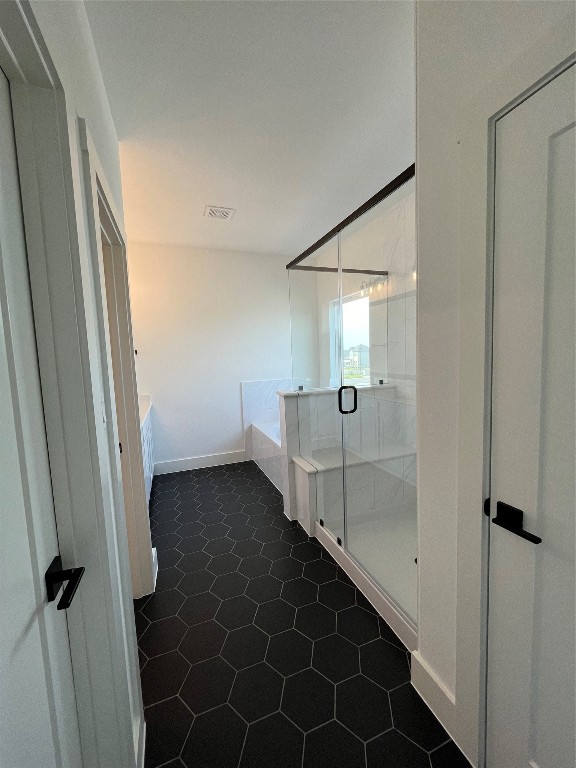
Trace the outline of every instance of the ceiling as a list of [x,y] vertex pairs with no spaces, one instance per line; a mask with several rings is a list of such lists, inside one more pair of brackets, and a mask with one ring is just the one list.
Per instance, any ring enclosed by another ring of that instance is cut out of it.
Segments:
[[[120,144],[127,240],[292,256],[300,253],[414,161],[414,8],[412,2],[384,0],[375,2],[273,1],[189,1],[87,0],[86,7]],[[237,209],[231,221],[210,220],[203,215],[207,204]]]

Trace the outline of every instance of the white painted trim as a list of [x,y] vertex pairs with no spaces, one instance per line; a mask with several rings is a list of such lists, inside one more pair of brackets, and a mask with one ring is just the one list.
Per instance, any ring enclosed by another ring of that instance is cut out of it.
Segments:
[[65,566],[80,565],[87,567],[83,582],[67,615],[84,768],[135,768],[138,755],[144,751],[144,720],[141,700],[134,700],[133,682],[139,683],[125,526],[114,504],[101,401],[101,373],[96,345],[98,334],[93,315],[93,277],[83,249],[83,237],[77,225],[82,222],[78,168],[71,160],[70,141],[75,129],[67,113],[65,95],[29,3],[16,0],[0,8],[0,62],[10,80],[37,347],[60,552]]
[[[438,719],[450,737],[463,752],[462,747],[458,742],[458,738],[454,736],[457,732],[456,721],[456,702],[454,694],[444,685],[442,681],[428,665],[417,650],[412,652],[411,675],[411,682],[417,692]],[[477,766],[477,763],[472,762],[472,765]]]
[[245,450],[239,450],[233,452],[223,453],[203,456],[199,456],[155,463],[154,468],[154,474],[158,475],[216,466],[233,463],[237,463],[246,461]]
[[402,615],[398,609],[350,556],[335,540],[326,529],[315,522],[315,536],[347,574],[357,587],[373,606],[409,650],[414,651],[418,644],[418,638],[416,630],[408,618]]
[[[153,570],[150,525],[145,489],[141,434],[131,322],[126,253],[125,245],[97,174],[97,153],[84,119],[79,118],[80,160],[83,173],[85,208],[96,296],[95,312],[99,328],[100,352],[106,409],[111,415],[108,433],[109,462],[114,472],[114,489],[116,508],[124,511],[127,529],[133,597],[138,598],[152,593],[155,581]],[[123,447],[121,456],[118,450],[119,441]],[[103,245],[103,237],[107,240],[107,249]]]

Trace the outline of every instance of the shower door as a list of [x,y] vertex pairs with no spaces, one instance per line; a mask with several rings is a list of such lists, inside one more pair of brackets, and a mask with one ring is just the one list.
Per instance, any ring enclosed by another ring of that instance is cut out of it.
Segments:
[[294,388],[299,389],[298,406],[300,453],[315,469],[317,518],[320,523],[397,606],[409,623],[416,624],[416,583],[417,565],[415,404],[416,294],[414,183],[413,176],[334,235],[331,240],[289,266]]
[[417,564],[415,413],[416,269],[415,260],[414,181],[410,180],[340,233],[340,248],[342,320],[342,384],[356,387],[356,411],[343,414],[343,457],[344,473],[345,546],[350,555],[393,601],[404,615],[416,624]]

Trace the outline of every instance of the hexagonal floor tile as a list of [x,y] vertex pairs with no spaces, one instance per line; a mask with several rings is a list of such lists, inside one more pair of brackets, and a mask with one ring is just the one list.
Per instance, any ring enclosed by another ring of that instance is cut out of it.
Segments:
[[272,562],[268,559],[260,555],[253,556],[244,558],[238,567],[238,571],[249,578],[252,578],[264,575],[269,572]]
[[218,655],[224,643],[227,634],[226,630],[213,620],[193,626],[189,628],[179,647],[180,653],[192,664],[199,662]]
[[250,539],[252,539],[256,529],[243,524],[231,527],[227,536],[235,541],[240,541]]
[[225,704],[201,715],[195,719],[181,756],[183,761],[188,768],[236,768],[239,762],[246,733],[246,725],[230,706]]
[[254,625],[250,625],[233,631],[229,633],[221,653],[222,657],[230,663],[235,669],[240,670],[264,660],[268,643],[268,636]]
[[283,530],[281,540],[290,544],[297,544],[309,541],[309,538],[305,531],[299,526],[295,527],[291,527],[286,530]]
[[217,575],[222,575],[236,571],[241,562],[241,558],[231,552],[211,558],[211,562],[206,566],[206,569]]
[[159,570],[180,564],[180,562],[183,558],[182,553],[175,549],[170,549],[157,552],[158,560],[158,564]]
[[334,715],[334,699],[335,695],[334,686],[313,669],[307,669],[290,677],[285,680],[281,709],[290,719],[304,731],[308,731],[331,720]]
[[184,574],[181,570],[174,566],[174,567],[162,569],[158,571],[155,588],[156,593],[162,592],[171,589],[176,588],[182,579]]
[[367,763],[368,768],[388,768],[392,766],[396,768],[429,768],[430,762],[427,754],[417,746],[406,738],[395,729],[391,730],[368,743],[366,747]]
[[268,634],[273,635],[293,627],[294,623],[295,610],[293,606],[281,599],[276,599],[260,605],[257,611],[254,623]]
[[135,614],[135,619],[136,633],[138,640],[150,624],[149,620],[138,611]]
[[280,540],[281,534],[281,530],[272,526],[261,528],[257,528],[253,538],[264,543],[268,543],[273,541]]
[[201,551],[207,543],[208,540],[202,535],[197,535],[182,539],[180,543],[175,547],[184,554],[188,554]]
[[258,603],[263,603],[276,598],[280,596],[282,586],[282,582],[276,578],[270,575],[267,575],[251,579],[246,591],[246,595]]
[[[181,526],[179,522],[175,520],[156,521],[152,520],[151,526],[151,530],[155,536],[158,536],[171,533],[175,533]],[[196,533],[201,531],[195,531]],[[182,535],[181,533],[178,535]]]
[[337,722],[332,721],[308,735],[306,739],[303,768],[329,768],[333,766],[346,766],[346,768],[365,768],[364,746],[362,742]]
[[217,523],[215,524],[207,525],[202,532],[203,536],[208,539],[218,539],[226,536],[230,530],[230,526],[223,523]]
[[283,531],[298,529],[298,522],[288,520],[284,514],[283,504],[282,502],[278,504],[270,504],[266,506],[267,512],[274,515],[273,526],[278,528]]
[[337,634],[332,634],[315,642],[312,666],[333,682],[336,683],[358,674],[360,670],[358,648],[343,637]]
[[337,624],[338,632],[355,644],[361,645],[374,640],[379,637],[379,630],[377,618],[358,606],[355,606],[337,613]]
[[226,516],[225,522],[232,527],[245,524],[249,517],[249,514],[245,511],[244,504],[240,501],[236,501],[227,505],[225,512]]
[[336,614],[330,609],[317,603],[314,603],[297,609],[295,624],[296,628],[312,640],[318,640],[323,637],[333,634],[336,630]]
[[262,512],[254,514],[249,517],[248,524],[253,527],[257,528],[270,527],[274,518],[270,515],[266,513]]
[[215,617],[218,622],[228,630],[233,630],[252,623],[258,605],[244,594],[236,597],[223,601]]
[[338,720],[364,741],[371,739],[392,727],[392,721],[388,696],[386,692],[362,675],[358,675],[336,685],[336,716]]
[[142,693],[144,706],[148,706],[171,697],[177,695],[191,665],[177,651],[173,651],[149,660],[141,674]]
[[455,744],[454,742],[450,741],[430,754],[430,759],[432,764],[432,768],[471,768],[470,764]]
[[242,558],[244,558],[256,555],[261,554],[263,546],[262,542],[259,542],[251,539],[239,541],[234,543],[233,552]]
[[212,509],[209,510],[205,508],[203,504],[204,510],[199,518],[199,522],[200,522],[206,526],[214,524],[220,524],[224,522],[226,517],[225,513],[219,509],[219,505],[214,505]]
[[179,568],[186,573],[191,573],[205,569],[212,557],[204,552],[195,552],[197,553],[188,554],[183,556],[181,555],[178,564],[177,562]]
[[193,596],[187,597],[180,609],[178,615],[188,626],[192,626],[213,619],[222,601],[210,592],[205,592]]
[[430,751],[441,745],[449,739],[447,734],[424,702],[420,697],[411,684],[407,683],[391,692],[390,697],[395,728],[425,750]]
[[263,662],[238,672],[232,690],[229,701],[230,705],[249,723],[273,713],[279,708],[283,685],[283,678],[267,664]]
[[301,768],[304,736],[282,713],[276,713],[249,726],[241,761],[239,768]]
[[302,576],[303,563],[294,559],[291,557],[273,561],[270,571],[272,575],[284,581],[288,581]]
[[336,580],[320,585],[319,589],[318,598],[319,602],[336,611],[345,609],[354,606],[356,601],[355,596],[355,590],[341,581]]
[[178,756],[181,751],[193,720],[193,715],[177,696],[146,708],[145,713],[146,727],[146,766],[156,766],[161,765]]
[[208,591],[216,579],[215,575],[205,570],[203,570],[185,574],[178,586],[179,591],[188,596],[202,593]]
[[290,556],[292,548],[292,545],[279,540],[266,543],[263,546],[261,554],[269,559],[274,560],[285,558]]
[[406,647],[389,626],[384,620],[383,618],[379,616],[378,620],[380,631],[380,637],[388,642],[404,651],[408,651]]
[[318,590],[318,586],[306,579],[302,578],[298,578],[284,583],[282,590],[282,598],[295,607],[300,607],[316,601]]
[[306,563],[321,559],[321,550],[320,546],[310,541],[303,543],[294,545],[292,551],[292,557],[302,562]]
[[153,623],[146,629],[139,641],[139,646],[149,659],[150,658],[174,650],[178,647],[187,630],[187,625],[183,622],[176,615]]
[[141,612],[145,616],[152,622],[172,616],[176,615],[178,611],[185,599],[184,595],[174,588],[160,593],[153,594],[147,602]]
[[206,526],[201,523],[196,521],[184,523],[179,526],[178,533],[182,538],[185,538],[193,536],[202,534]]
[[322,584],[333,580],[336,578],[337,568],[335,565],[323,559],[307,563],[304,565],[304,576],[310,580],[318,584]]
[[377,639],[360,647],[360,660],[362,673],[379,685],[388,690],[410,681],[410,672],[407,657],[405,652],[381,639]]
[[230,539],[224,537],[211,540],[204,546],[204,551],[212,556],[216,556],[228,553],[234,548],[234,542]]
[[158,551],[162,551],[168,549],[172,549],[177,548],[181,541],[181,537],[175,533],[171,533],[163,535],[153,536],[154,541],[153,543],[157,550]]
[[285,677],[308,668],[311,661],[313,644],[309,639],[296,630],[292,629],[270,637],[266,657],[267,662]]
[[235,670],[219,656],[207,660],[191,666],[180,692],[180,696],[195,715],[199,714],[227,702],[236,674]]
[[248,579],[237,572],[234,572],[218,576],[211,588],[211,592],[222,600],[237,596],[244,592],[248,584]]

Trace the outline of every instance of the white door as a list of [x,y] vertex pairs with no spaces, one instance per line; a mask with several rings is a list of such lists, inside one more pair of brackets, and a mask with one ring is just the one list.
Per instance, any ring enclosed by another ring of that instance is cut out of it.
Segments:
[[575,740],[575,637],[575,518],[575,394],[575,228],[576,82],[574,65],[496,122],[492,431],[490,504],[492,523],[490,533],[487,711],[487,768],[575,768]]
[[82,768],[69,644],[66,611],[57,609],[57,602],[47,602],[44,574],[59,551],[51,485],[22,220],[8,81],[0,70],[0,585],[1,603],[0,636],[0,767],[5,768]]

